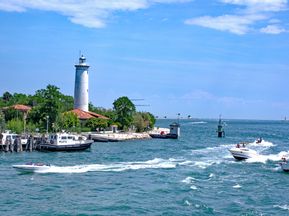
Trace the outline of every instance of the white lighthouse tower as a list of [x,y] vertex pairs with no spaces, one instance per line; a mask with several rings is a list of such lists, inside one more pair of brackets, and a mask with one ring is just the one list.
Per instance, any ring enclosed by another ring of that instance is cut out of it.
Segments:
[[88,91],[89,81],[88,71],[89,65],[86,64],[86,58],[82,55],[79,59],[79,64],[75,65],[76,69],[75,80],[74,102],[74,107],[75,109],[79,109],[84,111],[88,111],[89,99]]

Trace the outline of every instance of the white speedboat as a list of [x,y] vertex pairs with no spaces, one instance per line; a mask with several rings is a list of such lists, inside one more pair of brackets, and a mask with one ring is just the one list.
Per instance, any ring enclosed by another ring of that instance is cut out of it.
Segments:
[[12,167],[21,172],[31,172],[42,171],[50,168],[51,167],[50,164],[38,163],[34,163],[30,162],[32,163],[28,163],[20,165],[13,165]]
[[288,162],[280,162],[280,165],[283,171],[288,172],[289,172],[289,166]]
[[251,158],[255,156],[257,156],[257,152],[251,149],[244,147],[235,147],[230,149],[229,150],[231,154],[232,154],[234,158],[238,160],[242,160]]

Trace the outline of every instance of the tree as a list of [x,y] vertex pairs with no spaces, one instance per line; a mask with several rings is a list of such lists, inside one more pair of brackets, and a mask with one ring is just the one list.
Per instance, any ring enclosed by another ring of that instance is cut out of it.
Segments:
[[137,112],[136,114],[135,112],[133,124],[135,126],[136,130],[136,132],[141,132],[146,131],[153,128],[156,120],[155,119],[155,118],[151,113],[147,112]]
[[34,97],[35,101],[37,104],[37,106],[33,108],[31,112],[29,114],[29,120],[36,123],[41,124],[44,129],[46,127],[47,119],[47,115],[49,120],[48,123],[48,127],[51,128],[53,122],[54,123],[55,122],[57,117],[60,113],[61,103],[61,99],[63,95],[60,92],[58,87],[51,85],[47,85],[46,89],[42,89],[37,91]]
[[108,120],[97,118],[92,118],[88,120],[87,121],[85,125],[87,127],[91,129],[91,131],[95,131],[97,128],[102,129],[104,129],[108,127]]
[[71,112],[67,112],[59,115],[53,125],[54,129],[54,130],[59,131],[64,129],[70,131],[78,131],[80,127],[80,121],[75,113]]
[[22,133],[24,129],[24,125],[22,120],[17,119],[13,119],[7,122],[7,129],[8,129],[18,134]]
[[2,97],[3,101],[5,101],[7,103],[12,99],[13,95],[11,93],[7,92],[5,92]]
[[5,120],[4,115],[2,111],[0,111],[0,132],[4,131],[5,129]]
[[133,117],[133,125],[135,126],[136,132],[143,132],[145,130],[146,126],[145,122],[141,113],[137,112],[139,113],[135,113]]
[[115,112],[116,112],[116,118],[115,120],[121,124],[121,129],[125,129],[129,128],[132,124],[133,120],[133,114],[134,114],[136,110],[135,106],[128,97],[121,97],[116,100],[115,100],[113,104]]

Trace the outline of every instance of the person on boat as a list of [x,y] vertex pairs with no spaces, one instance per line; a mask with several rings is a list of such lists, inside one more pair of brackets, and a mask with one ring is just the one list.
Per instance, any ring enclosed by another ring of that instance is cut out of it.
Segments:
[[262,138],[261,136],[260,138],[258,138],[256,142],[257,144],[261,143],[263,139]]
[[236,146],[236,148],[240,148],[240,144],[238,143]]
[[287,162],[287,159],[284,157],[283,157],[280,159],[284,162]]

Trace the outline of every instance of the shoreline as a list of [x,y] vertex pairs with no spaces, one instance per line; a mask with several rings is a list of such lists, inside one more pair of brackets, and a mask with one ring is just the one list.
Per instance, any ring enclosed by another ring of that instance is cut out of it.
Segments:
[[150,133],[151,134],[160,134],[162,131],[166,133],[169,133],[169,129],[167,128],[160,128],[156,127],[152,130],[147,132],[138,133],[134,132],[123,132],[111,133],[113,132],[107,133],[92,133],[94,132],[83,134],[84,135],[88,137],[90,136],[92,140],[93,140],[96,142],[114,142],[132,140],[140,140],[151,139]]

